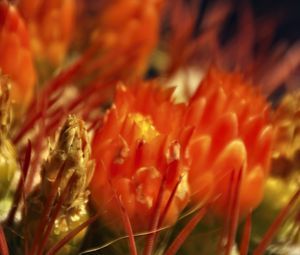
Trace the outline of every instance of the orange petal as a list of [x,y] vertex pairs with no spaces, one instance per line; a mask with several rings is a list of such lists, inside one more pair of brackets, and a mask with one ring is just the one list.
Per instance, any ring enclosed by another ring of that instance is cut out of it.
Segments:
[[186,123],[189,125],[195,125],[196,127],[197,123],[199,123],[202,118],[203,113],[207,102],[205,98],[200,98],[197,100],[192,102],[189,106],[187,110],[186,117]]
[[217,157],[212,167],[212,171],[216,173],[216,178],[220,178],[221,179],[227,175],[233,170],[240,170],[242,166],[247,164],[247,154],[246,149],[244,143],[240,140],[237,139],[228,144],[223,150]]
[[245,175],[242,181],[240,201],[240,204],[241,214],[245,215],[255,208],[256,208],[263,198],[265,181],[265,176],[264,171],[262,167],[258,165],[247,173]]
[[232,184],[231,175],[232,171],[238,171],[245,168],[247,160],[247,155],[245,147],[242,141],[238,140],[234,140],[234,141],[227,145],[223,151],[220,154],[216,160],[214,166],[211,168],[215,175],[215,186],[214,197],[217,198],[216,202],[216,206],[220,212],[225,205],[226,207],[227,199],[227,195],[229,191]]
[[260,133],[257,139],[256,146],[255,145],[256,151],[255,149],[256,162],[261,164],[264,170],[266,175],[268,174],[270,166],[270,162],[274,137],[274,132],[273,128],[269,125],[263,128]]
[[189,152],[191,160],[192,160],[190,173],[189,174],[189,178],[191,182],[195,181],[200,173],[208,170],[207,167],[207,158],[209,154],[211,146],[211,137],[209,136],[200,136],[193,140],[189,148]]
[[238,134],[238,124],[236,114],[232,112],[229,112],[224,115],[218,120],[217,121],[212,131],[212,141],[213,145],[211,153],[213,158],[214,156],[220,152],[225,146],[228,143],[232,140],[237,138]]
[[204,173],[199,172],[197,178],[190,179],[191,197],[191,199],[199,205],[201,205],[208,201],[211,197],[213,193],[215,184],[214,174],[211,172],[207,171]]

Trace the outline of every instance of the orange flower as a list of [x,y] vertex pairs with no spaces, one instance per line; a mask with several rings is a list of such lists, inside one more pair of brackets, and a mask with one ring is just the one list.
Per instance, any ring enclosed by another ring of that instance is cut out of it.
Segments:
[[238,171],[243,170],[240,189],[240,208],[242,215],[255,208],[262,200],[264,187],[269,171],[272,144],[274,131],[269,122],[269,107],[265,100],[258,92],[258,91],[247,83],[240,74],[236,74],[224,73],[215,69],[211,69],[188,104],[187,125],[195,125],[196,129],[192,141],[190,148],[190,152],[193,160],[189,175],[192,197],[194,201],[199,202],[203,201],[204,194],[211,194],[212,198],[216,198],[217,210],[224,212],[228,202],[226,195],[232,182],[231,175],[232,171]]
[[0,67],[3,73],[8,75],[12,80],[12,98],[18,105],[27,105],[32,97],[33,89],[36,80],[36,76],[31,53],[29,45],[29,41],[27,31],[23,21],[18,12],[15,8],[4,1],[0,2],[0,25],[1,29],[0,36]]
[[143,1],[129,0],[110,0],[108,1],[104,1],[104,7],[100,17],[98,30],[94,34],[94,40],[101,42],[101,46],[102,54],[115,54],[116,56],[114,61],[111,65],[119,65],[123,67],[115,74],[121,79],[129,79],[143,76],[148,64],[149,58],[158,41],[160,25],[160,14],[164,0],[147,0]]
[[[177,189],[165,218],[164,223],[174,223],[180,212],[188,202],[189,196],[189,186],[187,182],[188,161],[186,149],[192,129],[182,127],[185,105],[175,104],[171,101],[172,90],[164,90],[154,83],[139,84],[129,89],[123,86],[118,86],[115,103],[106,115],[103,126],[96,133],[92,145],[96,166],[95,173],[91,183],[91,191],[94,202],[107,221],[111,223],[111,219],[120,218],[120,213],[113,194],[115,190],[124,205],[135,230],[144,230],[148,227],[150,218],[159,195],[162,195],[161,210],[165,208],[168,200],[175,189]],[[161,185],[164,185],[163,194],[158,194]],[[179,186],[175,188],[180,178]],[[115,225],[120,224],[114,220]]]
[[75,0],[20,0],[19,8],[28,25],[31,37],[31,45],[36,58],[39,59],[46,59],[54,65],[58,65],[64,60],[66,52],[68,49],[72,38],[74,27],[76,7]]
[[212,69],[204,80],[194,95],[187,104],[174,104],[171,99],[172,90],[163,90],[153,83],[133,87],[129,89],[122,86],[118,87],[115,103],[106,115],[103,126],[96,132],[93,143],[93,156],[96,161],[96,167],[95,174],[91,183],[92,197],[100,211],[107,212],[106,221],[120,213],[114,198],[114,190],[121,199],[135,229],[144,229],[149,223],[146,219],[151,219],[151,215],[163,178],[167,179],[163,192],[163,208],[179,180],[181,180],[175,196],[168,211],[165,223],[174,223],[181,211],[191,198],[194,204],[201,205],[213,201],[213,209],[219,214],[225,213],[228,206],[228,193],[233,184],[232,173],[241,171],[239,206],[241,214],[245,214],[256,207],[262,199],[265,184],[269,171],[272,144],[274,133],[268,117],[269,109],[265,99],[238,74],[231,74]]

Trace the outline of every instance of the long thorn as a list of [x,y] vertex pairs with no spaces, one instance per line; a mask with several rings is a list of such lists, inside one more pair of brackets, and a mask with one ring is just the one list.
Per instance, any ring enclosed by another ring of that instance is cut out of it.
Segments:
[[35,153],[34,158],[33,157],[31,168],[28,174],[25,185],[24,190],[25,195],[29,194],[33,185],[33,181],[37,171],[38,170],[39,162],[41,155],[42,148],[43,144],[43,140],[45,128],[45,119],[47,104],[47,99],[42,101],[42,112],[41,121],[39,127],[41,131],[39,131],[39,134],[37,138],[38,142],[34,149]]
[[18,184],[17,189],[14,196],[13,204],[11,208],[6,221],[7,223],[7,225],[12,225],[14,221],[15,215],[16,213],[22,197],[22,193],[24,190],[24,186],[29,168],[30,164],[31,156],[31,150],[32,152],[31,143],[29,139],[27,146],[25,154],[24,162],[23,162],[21,174]]
[[151,232],[147,237],[146,243],[145,246],[143,253],[143,255],[151,255],[154,247],[154,245],[156,234],[157,227],[158,225],[162,202],[163,195],[165,186],[166,179],[166,175],[165,174],[161,182],[161,183],[156,200],[156,201],[153,207],[152,216],[150,217],[149,232]]
[[65,188],[62,193],[62,194],[57,203],[51,212],[51,215],[49,215],[49,222],[45,228],[43,232],[43,235],[37,251],[37,255],[42,255],[44,249],[48,240],[54,225],[55,221],[57,218],[65,201],[66,198],[70,192],[70,189],[78,177],[74,173],[70,178]]
[[127,212],[126,209],[123,204],[122,201],[116,192],[111,182],[110,181],[110,185],[112,189],[120,211],[122,219],[127,235],[128,235],[129,245],[131,255],[138,255],[136,246],[133,232],[131,223]]
[[233,246],[237,228],[239,217],[240,197],[240,191],[241,181],[243,170],[243,168],[239,168],[241,169],[238,171],[236,180],[234,183],[234,187],[232,196],[233,198],[232,206],[230,214],[230,222],[228,234],[226,239],[227,243],[226,244],[225,255],[230,255]]
[[251,213],[247,216],[246,221],[244,227],[242,239],[240,247],[240,255],[247,255],[248,253],[248,249],[251,235],[252,217]]
[[[223,254],[224,245],[223,243],[226,238],[228,231],[230,223],[230,211],[232,207],[233,197],[234,185],[229,185],[228,190],[226,193],[226,198],[225,200],[227,205],[228,205],[225,212],[225,218],[224,223],[222,227],[222,231],[221,232],[219,241],[217,246],[218,254]],[[233,184],[234,182],[234,171],[231,171],[230,176],[230,183]]]
[[46,254],[47,255],[54,255],[65,245],[72,239],[81,231],[85,228],[89,226],[91,224],[97,219],[99,215],[97,214],[87,220],[71,231],[64,237],[55,244],[54,245]]
[[164,209],[160,217],[158,224],[158,228],[160,228],[162,225],[165,218],[167,214],[171,204],[175,196],[179,185],[182,179],[182,177],[181,175],[178,181],[175,185],[170,195],[165,207],[164,208]]
[[38,247],[41,237],[41,233],[43,233],[43,229],[45,228],[47,221],[48,223],[48,218],[51,211],[51,208],[56,196],[60,182],[61,181],[65,166],[65,164],[63,164],[60,169],[57,176],[50,193],[49,195],[43,211],[42,214],[42,216],[39,222],[39,224],[36,230],[36,233],[35,233],[32,245],[30,255],[34,255]]
[[175,255],[186,239],[190,234],[196,226],[201,220],[204,216],[207,210],[205,209],[207,208],[201,208],[191,220],[185,226],[181,231],[165,253],[165,255]]
[[262,240],[259,245],[258,245],[254,251],[253,255],[262,255],[278,230],[288,214],[291,208],[297,201],[300,195],[300,189],[298,189],[298,190],[293,196],[289,202],[280,212],[265,234]]
[[9,255],[9,252],[5,236],[2,225],[0,223],[0,254],[5,255]]

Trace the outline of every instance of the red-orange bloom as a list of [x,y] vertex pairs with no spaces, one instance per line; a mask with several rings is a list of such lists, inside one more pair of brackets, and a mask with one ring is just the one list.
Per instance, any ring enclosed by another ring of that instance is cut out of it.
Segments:
[[255,208],[260,202],[263,196],[264,185],[269,172],[272,142],[273,141],[274,131],[269,121],[269,107],[265,100],[258,92],[255,88],[247,83],[240,74],[224,73],[215,69],[211,69],[188,104],[187,125],[195,125],[196,129],[192,141],[190,148],[190,152],[193,159],[189,175],[189,180],[191,187],[192,197],[194,201],[199,202],[203,201],[204,194],[210,193],[213,199],[217,199],[216,203],[218,210],[222,210],[228,206],[227,195],[230,185],[232,185],[231,172],[243,170],[240,189],[240,209],[242,214],[246,213]]
[[63,61],[70,44],[73,34],[75,18],[76,8],[75,0],[20,0],[19,8],[28,25],[31,37],[31,45],[36,58],[39,59],[48,59],[52,64],[57,65]]
[[94,40],[100,42],[100,46],[101,54],[115,56],[114,61],[110,65],[110,69],[119,69],[114,74],[122,80],[126,80],[143,76],[148,64],[149,58],[152,52],[156,46],[158,41],[160,26],[160,15],[163,4],[165,0],[146,0],[142,1],[130,0],[103,0],[104,7],[99,19],[99,23],[97,33],[94,33]]
[[36,76],[33,64],[32,56],[29,45],[29,40],[27,30],[23,21],[18,12],[14,7],[4,1],[0,3],[0,68],[2,73],[6,74],[11,78],[13,83],[12,90],[12,98],[17,104],[24,105],[28,104],[32,96],[34,84],[35,86]]
[[96,170],[91,185],[92,195],[96,205],[103,212],[108,212],[107,219],[111,219],[113,215],[118,215],[119,211],[113,193],[114,189],[123,202],[135,229],[144,229],[149,223],[146,219],[151,219],[151,215],[163,178],[167,179],[163,193],[163,208],[180,178],[182,179],[169,209],[165,222],[174,223],[178,215],[190,199],[199,206],[213,201],[215,210],[222,214],[227,211],[230,188],[233,184],[232,172],[241,173],[240,185],[239,208],[241,213],[245,214],[256,207],[262,199],[265,182],[269,172],[273,135],[274,131],[269,122],[269,108],[264,98],[238,74],[230,74],[212,69],[204,80],[194,95],[187,104],[173,104],[170,98],[173,90],[164,90],[152,83],[145,85],[135,86],[129,89],[122,86],[118,88],[115,104],[108,112],[105,118],[103,126],[96,132],[93,144],[93,155],[96,160]]
[[[96,132],[93,142],[93,156],[96,161],[95,173],[91,183],[92,197],[96,205],[103,213],[104,217],[108,220],[120,218],[120,213],[113,194],[113,189],[120,196],[135,230],[143,230],[147,229],[153,209],[159,195],[162,195],[161,210],[163,211],[173,191],[177,190],[164,220],[165,223],[174,223],[180,212],[185,206],[189,198],[189,187],[187,180],[188,163],[187,158],[188,154],[186,149],[192,129],[182,126],[185,106],[181,104],[174,104],[171,100],[172,90],[164,90],[154,83],[133,85],[130,89],[123,86],[117,88],[115,103],[107,113],[102,127]],[[157,194],[163,184],[163,194]],[[181,180],[179,186],[175,188],[180,178]]]

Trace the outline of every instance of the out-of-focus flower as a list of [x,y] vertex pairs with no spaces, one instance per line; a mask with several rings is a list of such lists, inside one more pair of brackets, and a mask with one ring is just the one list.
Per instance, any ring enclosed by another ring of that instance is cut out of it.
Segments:
[[[17,107],[20,106],[26,106],[32,98],[34,85],[36,80],[36,76],[33,64],[32,56],[29,44],[29,40],[26,26],[25,25],[17,10],[5,1],[0,2],[0,26],[1,30],[0,35],[0,68],[4,74],[9,76],[12,80],[11,97],[16,103]],[[21,112],[21,107],[17,108]]]
[[299,173],[300,167],[300,90],[288,94],[283,98],[275,112],[274,117],[274,125],[277,129],[277,133],[272,157],[272,175],[268,182],[267,189],[267,195],[271,190],[272,196],[275,189],[282,191],[275,204],[274,202],[272,207],[279,209],[286,205],[290,196],[297,191],[299,185],[300,177]]
[[231,175],[232,171],[242,171],[242,176],[240,185],[240,210],[242,214],[247,213],[256,207],[262,200],[265,183],[269,173],[272,144],[274,132],[269,120],[269,107],[264,98],[249,84],[243,78],[241,74],[222,72],[216,69],[211,69],[208,74],[202,82],[189,103],[186,123],[189,125],[195,125],[196,129],[190,147],[190,153],[193,160],[189,175],[189,182],[191,186],[191,196],[194,201],[198,202],[202,202],[204,197],[210,195],[216,199],[216,207],[222,214],[228,204],[228,196],[229,188],[232,184]]
[[47,59],[52,65],[56,66],[62,63],[68,50],[73,35],[76,10],[76,5],[75,0],[20,0],[18,6],[22,15],[23,15],[29,28],[31,44],[32,49],[36,59],[41,60]]
[[300,89],[291,93],[289,93],[283,98],[276,111],[274,117],[274,124],[278,129],[276,138],[274,151],[273,158],[274,163],[273,166],[273,173],[276,174],[286,176],[294,170],[298,170],[299,172],[300,166]]
[[93,41],[99,45],[100,54],[104,57],[110,56],[110,55],[115,57],[108,68],[113,69],[119,66],[118,71],[113,74],[120,79],[125,80],[139,77],[141,78],[146,70],[150,55],[156,46],[159,38],[160,20],[160,15],[164,0],[148,0],[144,1],[128,0],[114,0],[112,1],[104,1],[99,20],[98,27],[93,35]]
[[[119,226],[120,213],[114,196],[114,192],[119,196],[128,214],[134,230],[146,230],[149,226],[149,222],[159,196],[162,196],[161,209],[162,211],[174,190],[175,194],[164,219],[164,224],[171,224],[175,222],[179,214],[188,202],[189,196],[189,186],[187,182],[188,172],[188,159],[187,146],[192,129],[183,126],[184,104],[174,104],[171,99],[172,89],[165,90],[161,88],[154,82],[145,84],[138,84],[129,89],[123,86],[118,86],[114,105],[106,114],[103,125],[96,133],[93,142],[93,157],[96,161],[96,168],[91,184],[92,197],[94,202],[108,224],[112,223],[114,227]],[[162,184],[164,188],[162,194],[158,194]]]
[[[275,216],[288,202],[291,196],[299,189],[300,179],[300,113],[300,91],[298,90],[284,96],[274,114],[273,118],[274,125],[277,129],[272,158],[272,170],[270,178],[267,181],[264,200],[256,215],[258,221],[271,223]],[[283,241],[291,240],[293,235],[293,227],[299,224],[298,216],[292,215],[291,216],[279,233],[276,240]],[[255,226],[255,232],[258,236],[265,230],[266,226],[263,224]],[[275,196],[277,200],[273,200]]]
[[[27,210],[25,213],[23,221],[26,233],[26,226],[30,229],[28,238],[30,239],[32,253],[40,249],[45,249],[45,233],[49,225],[52,227],[50,236],[46,246],[48,249],[59,240],[63,238],[66,234],[84,222],[88,217],[87,207],[88,195],[87,187],[90,181],[93,171],[94,164],[90,159],[90,146],[87,131],[83,122],[74,116],[69,116],[66,122],[62,128],[55,147],[51,150],[48,158],[43,165],[41,175],[41,185],[31,193],[26,204]],[[67,245],[65,245],[59,254],[72,254],[78,250],[85,231],[83,231]]]
[[[10,128],[11,120],[11,113],[10,90],[10,85],[6,77],[1,76],[0,79],[0,203],[5,201],[6,197],[9,192],[10,186],[15,173],[18,168],[17,157],[15,149],[8,137],[8,132]],[[5,215],[7,208],[1,203],[0,220]]]

